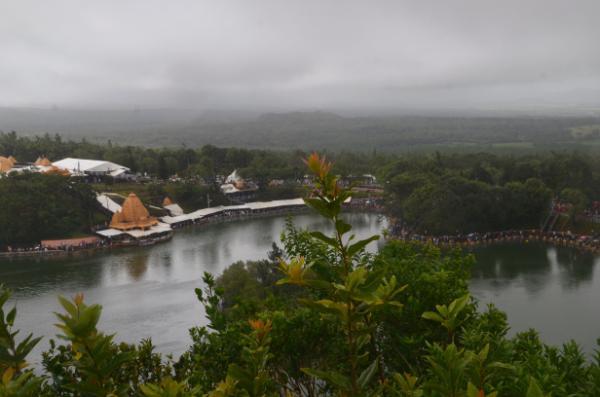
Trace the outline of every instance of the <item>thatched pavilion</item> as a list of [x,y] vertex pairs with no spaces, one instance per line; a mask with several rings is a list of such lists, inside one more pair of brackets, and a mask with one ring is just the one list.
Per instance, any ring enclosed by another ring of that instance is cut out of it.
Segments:
[[8,158],[1,156],[0,157],[0,172],[4,173],[9,171],[13,168],[16,161],[12,156]]
[[122,205],[122,209],[113,215],[110,225],[111,228],[123,231],[127,230],[138,229],[146,230],[158,224],[158,220],[150,215],[148,211],[144,206],[139,198],[134,193],[130,193],[129,195]]
[[34,165],[44,167],[50,167],[52,166],[52,162],[46,157],[45,156],[42,156],[38,157],[34,164]]

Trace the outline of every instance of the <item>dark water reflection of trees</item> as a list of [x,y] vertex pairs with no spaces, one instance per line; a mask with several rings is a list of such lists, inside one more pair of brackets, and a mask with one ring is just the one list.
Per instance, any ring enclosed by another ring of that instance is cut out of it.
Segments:
[[563,289],[573,289],[592,280],[595,266],[595,259],[594,255],[565,247],[555,247],[544,244],[536,243],[519,244],[515,243],[508,243],[475,248],[473,252],[476,258],[476,264],[472,269],[472,280],[477,281],[487,280],[494,288],[501,289],[506,288],[516,280],[521,280],[528,292],[532,293],[538,291],[558,278],[560,284]]
[[[104,273],[104,258],[83,254],[78,256],[76,260],[65,260],[64,258],[24,259],[9,260],[2,263],[2,284],[14,291],[14,296],[39,296],[55,289],[57,283],[61,284],[65,290],[73,286],[80,288],[90,288],[96,286]],[[28,283],[33,273],[37,278],[34,287]],[[80,271],[83,265],[87,271]]]

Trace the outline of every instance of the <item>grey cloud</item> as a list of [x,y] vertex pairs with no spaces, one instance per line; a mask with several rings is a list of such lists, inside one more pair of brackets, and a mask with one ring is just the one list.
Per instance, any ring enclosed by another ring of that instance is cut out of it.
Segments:
[[0,106],[36,106],[111,107],[130,106],[203,108],[298,107],[409,107],[413,108],[534,105],[538,103],[600,105],[600,52],[598,48],[600,1],[584,0],[574,2],[546,0],[488,2],[475,0],[431,1],[243,1],[60,1],[21,0],[0,2]]

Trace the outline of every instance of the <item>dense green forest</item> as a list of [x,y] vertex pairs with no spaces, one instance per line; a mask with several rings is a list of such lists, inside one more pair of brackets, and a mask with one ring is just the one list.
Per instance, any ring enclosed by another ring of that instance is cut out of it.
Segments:
[[[58,339],[51,341],[49,350],[43,354],[43,371],[35,374],[27,367],[27,355],[38,341],[34,336],[23,337],[15,332],[16,309],[0,310],[0,396],[130,396],[163,397],[212,396],[429,396],[436,397],[527,396],[592,396],[600,394],[600,355],[588,361],[574,341],[559,347],[545,345],[533,329],[509,338],[506,315],[494,307],[479,308],[468,292],[468,277],[473,258],[457,251],[443,252],[433,247],[391,241],[377,254],[367,254],[363,248],[378,236],[359,241],[349,238],[353,228],[339,217],[342,204],[350,193],[340,188],[329,164],[315,155],[306,161],[316,178],[312,196],[305,202],[334,226],[333,235],[296,229],[291,223],[282,237],[283,250],[275,245],[266,260],[234,264],[219,279],[205,273],[203,286],[195,291],[208,319],[208,326],[191,328],[192,346],[180,357],[172,360],[154,352],[151,341],[145,340],[135,344],[115,343],[113,334],[98,330],[101,306],[86,303],[82,295],[59,299],[63,310],[57,314]],[[0,307],[5,307],[10,293],[1,291]]]
[[[67,157],[72,157],[109,160],[128,167],[134,172],[146,173],[161,178],[167,178],[176,174],[180,176],[198,176],[210,179],[218,174],[227,175],[237,168],[244,176],[249,176],[260,182],[272,178],[298,178],[305,174],[301,159],[307,155],[304,151],[253,150],[237,148],[220,148],[209,144],[196,149],[184,147],[174,148],[146,148],[138,146],[124,146],[111,143],[98,144],[83,140],[79,141],[65,140],[59,135],[48,135],[32,137],[21,136],[15,133],[0,133],[0,155],[7,156],[12,155],[20,161],[35,161],[41,154],[53,161]],[[374,153],[357,153],[344,152],[330,155],[336,159],[336,171],[343,174],[372,172],[374,166],[384,164],[391,156]]]
[[60,175],[31,174],[13,175],[0,179],[0,249],[4,249],[7,244],[23,244],[36,243],[43,239],[55,237],[67,237],[79,233],[85,233],[89,232],[90,227],[98,222],[97,204],[94,193],[89,185],[71,179]]
[[552,153],[524,156],[499,156],[481,153],[470,155],[452,155],[416,156],[400,159],[385,166],[378,172],[386,179],[387,207],[390,213],[417,231],[438,234],[448,234],[529,228],[539,228],[553,198],[573,204],[573,221],[591,202],[600,198],[600,162],[597,156],[574,153]]

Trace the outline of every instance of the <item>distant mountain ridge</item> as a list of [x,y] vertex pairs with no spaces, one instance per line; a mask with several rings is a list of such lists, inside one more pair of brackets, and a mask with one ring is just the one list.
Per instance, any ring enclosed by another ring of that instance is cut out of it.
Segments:
[[409,150],[422,145],[494,145],[527,143],[536,145],[560,144],[566,142],[581,142],[587,135],[572,135],[573,128],[595,128],[600,125],[600,117],[435,117],[413,116],[362,116],[352,117],[324,111],[253,114],[210,111],[157,109],[153,110],[106,110],[90,111],[80,110],[12,109],[0,108],[0,130],[7,132],[14,130],[23,135],[60,134],[66,138],[105,142],[110,139],[113,143],[149,146],[182,146],[194,147],[207,144],[253,148],[290,149],[380,150],[387,151]]

